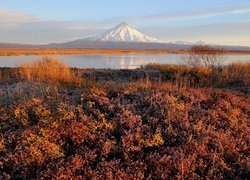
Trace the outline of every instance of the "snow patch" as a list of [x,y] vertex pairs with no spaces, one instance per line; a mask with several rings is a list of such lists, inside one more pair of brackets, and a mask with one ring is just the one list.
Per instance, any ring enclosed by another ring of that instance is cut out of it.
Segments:
[[127,23],[123,22],[121,23],[112,29],[100,35],[88,38],[86,38],[86,40],[93,41],[104,41],[121,42],[160,42],[156,39],[151,37],[144,34],[129,26]]

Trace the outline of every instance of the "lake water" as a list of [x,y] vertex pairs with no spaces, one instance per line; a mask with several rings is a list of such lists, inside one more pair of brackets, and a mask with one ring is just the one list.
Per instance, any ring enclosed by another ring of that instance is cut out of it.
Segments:
[[[55,56],[63,62],[67,64],[72,67],[85,68],[98,68],[119,69],[133,69],[150,63],[169,64],[183,64],[183,55],[177,54],[125,54],[123,55],[65,55]],[[41,56],[0,56],[0,67],[15,67],[23,64],[32,62],[41,59]],[[243,54],[239,55],[227,55],[226,58],[225,65],[233,62],[246,62],[250,63],[250,54],[246,55]]]

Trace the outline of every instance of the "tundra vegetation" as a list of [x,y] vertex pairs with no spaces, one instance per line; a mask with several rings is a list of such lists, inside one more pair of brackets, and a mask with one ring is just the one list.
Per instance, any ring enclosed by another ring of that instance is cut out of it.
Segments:
[[42,61],[16,68],[0,68],[0,179],[124,179],[247,179],[249,175],[249,168],[250,102],[249,95],[250,64],[235,64],[219,67],[192,67],[181,65],[163,65],[151,64],[136,70],[92,70],[72,69],[56,60],[46,57]]

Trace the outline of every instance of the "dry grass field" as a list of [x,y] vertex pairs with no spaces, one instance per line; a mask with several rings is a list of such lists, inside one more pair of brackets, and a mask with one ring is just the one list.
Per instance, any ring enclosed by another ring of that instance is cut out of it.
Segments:
[[0,48],[0,56],[14,56],[33,55],[78,55],[105,54],[156,54],[175,53],[184,53],[183,51],[173,50],[126,50],[98,49],[75,49],[57,48],[53,49],[53,48],[7,48]]

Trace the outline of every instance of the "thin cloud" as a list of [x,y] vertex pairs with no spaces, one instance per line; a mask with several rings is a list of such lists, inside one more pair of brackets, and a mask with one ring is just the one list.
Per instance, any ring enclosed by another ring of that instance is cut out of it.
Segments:
[[211,44],[234,45],[243,45],[250,46],[250,41],[245,37],[250,37],[250,31],[249,33],[250,25],[250,21],[240,21],[242,22],[220,23],[202,25],[198,25],[181,27],[169,27],[169,26],[157,28],[151,28],[146,30],[145,33],[150,34],[156,34],[156,38],[160,39],[166,42],[173,41],[183,41],[196,42],[201,40]]
[[35,15],[22,12],[18,12],[0,8],[0,38],[2,42],[19,42],[40,44],[54,42],[62,42],[76,39],[80,37],[82,38],[99,33],[101,29],[97,23],[89,23],[78,21],[61,21],[41,18]]
[[28,24],[29,25],[33,23],[33,24],[38,25],[39,23],[42,24],[46,24],[46,23],[50,25],[53,24],[55,24],[66,29],[72,29],[81,30],[97,28],[99,26],[105,25],[103,24],[106,22],[95,22],[91,23],[79,21],[73,21],[75,20],[69,21],[61,21],[50,19],[46,19],[36,16],[36,15],[23,12],[13,11],[6,9],[0,8],[0,28],[14,28]]
[[0,19],[1,19],[0,23],[0,27],[3,28],[12,28],[17,26],[23,23],[34,22],[41,20],[37,16],[30,14],[22,12],[11,11],[6,9],[0,9]]
[[219,7],[211,9],[207,9],[195,10],[183,12],[177,12],[167,13],[155,14],[139,18],[137,19],[146,20],[192,20],[206,18],[210,17],[214,17],[224,15],[237,14],[241,14],[250,13],[250,4],[248,4],[243,7]]

